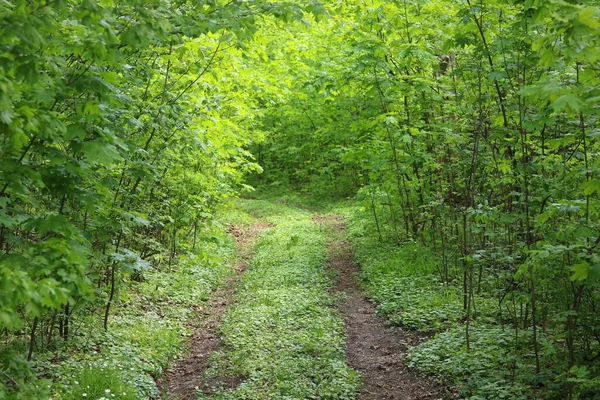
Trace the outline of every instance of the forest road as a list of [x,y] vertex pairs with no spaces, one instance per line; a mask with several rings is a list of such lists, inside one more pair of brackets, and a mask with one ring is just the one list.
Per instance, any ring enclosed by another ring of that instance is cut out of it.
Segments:
[[362,382],[358,400],[441,400],[456,398],[450,389],[408,368],[405,361],[409,348],[419,343],[424,337],[417,332],[407,331],[387,325],[385,319],[377,315],[375,305],[365,298],[358,285],[358,269],[353,260],[350,243],[344,239],[346,228],[343,219],[336,217],[327,217],[323,218],[315,218],[315,221],[330,226],[333,230],[333,239],[329,246],[329,254],[327,263],[333,277],[334,291],[346,293],[338,305],[345,324],[347,335],[346,351],[349,365],[360,373]]

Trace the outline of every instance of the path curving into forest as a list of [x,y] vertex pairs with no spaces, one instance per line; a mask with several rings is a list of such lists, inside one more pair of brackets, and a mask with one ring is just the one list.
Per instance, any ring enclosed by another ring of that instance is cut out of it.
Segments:
[[209,366],[211,355],[219,348],[220,342],[217,332],[223,315],[228,308],[233,297],[232,294],[236,283],[247,269],[251,254],[252,242],[268,224],[259,222],[248,228],[232,225],[229,231],[236,241],[236,248],[239,255],[239,260],[236,266],[234,274],[228,278],[222,287],[213,293],[206,305],[198,311],[198,320],[192,322],[194,326],[194,330],[187,345],[188,350],[186,355],[165,372],[163,380],[158,384],[164,399],[173,400],[195,400],[198,396],[198,389],[204,385],[204,373]]
[[345,324],[347,336],[346,352],[350,366],[361,374],[362,382],[358,400],[438,400],[455,398],[452,392],[446,387],[408,368],[404,361],[408,353],[409,348],[419,343],[422,338],[417,332],[405,331],[397,327],[388,326],[384,318],[376,315],[376,307],[363,294],[358,285],[358,269],[353,261],[351,245],[345,238],[346,227],[342,217],[315,218],[318,223],[326,224],[333,230],[333,239],[329,245],[328,266],[332,273],[336,292],[344,293],[344,297],[339,306],[341,314]]
[[[344,220],[336,216],[313,216],[313,221],[327,228],[329,239],[327,246],[328,255],[325,267],[329,270],[334,285],[333,292],[345,294],[338,304],[338,311],[344,322],[346,333],[345,353],[348,365],[360,374],[362,382],[357,399],[364,400],[446,400],[455,398],[451,390],[429,378],[421,375],[407,367],[405,360],[409,348],[419,343],[424,337],[416,332],[406,331],[388,325],[384,318],[377,316],[375,307],[363,294],[358,285],[358,267],[354,264],[350,244],[346,239],[346,229]],[[224,314],[233,305],[235,288],[247,269],[252,255],[252,242],[263,230],[272,225],[260,222],[249,227],[231,226],[230,233],[235,238],[239,257],[235,272],[198,312],[198,318],[193,322],[196,326],[187,346],[189,351],[164,374],[164,378],[159,384],[163,400],[196,400],[200,391],[211,398],[215,387],[233,390],[245,380],[238,377],[232,377],[230,383],[227,375],[209,378],[205,374],[211,366],[211,356],[222,349],[222,344],[218,332]]]

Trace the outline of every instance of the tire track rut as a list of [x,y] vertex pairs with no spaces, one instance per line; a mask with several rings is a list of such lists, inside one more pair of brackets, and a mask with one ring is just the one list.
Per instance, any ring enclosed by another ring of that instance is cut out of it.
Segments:
[[375,305],[365,298],[358,285],[358,269],[353,260],[350,243],[344,239],[346,227],[344,221],[338,217],[315,218],[316,221],[330,226],[334,232],[334,240],[330,244],[330,253],[327,265],[333,272],[334,290],[345,294],[339,306],[346,328],[347,336],[346,351],[349,365],[360,373],[362,380],[361,390],[358,396],[358,400],[433,400],[452,399],[456,397],[449,388],[408,368],[405,362],[409,348],[417,344],[425,338],[417,332],[406,331],[396,327],[389,326],[384,318],[377,315]]
[[198,308],[198,318],[192,322],[195,328],[186,346],[188,350],[182,358],[166,371],[161,381],[157,382],[160,392],[166,394],[164,400],[196,400],[198,389],[203,386],[204,372],[209,366],[210,357],[219,347],[220,343],[217,330],[221,323],[222,316],[228,309],[236,283],[247,268],[251,255],[252,241],[270,224],[259,222],[246,229],[239,226],[232,225],[229,231],[236,241],[236,247],[239,257],[234,274],[225,281],[224,285],[215,291],[206,304]]

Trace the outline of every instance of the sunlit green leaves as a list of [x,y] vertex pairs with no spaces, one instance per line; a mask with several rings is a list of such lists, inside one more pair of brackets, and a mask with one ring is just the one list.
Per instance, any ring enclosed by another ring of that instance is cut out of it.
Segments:
[[[176,262],[180,255],[196,245],[196,232],[209,222],[217,205],[239,189],[242,175],[259,168],[245,147],[262,136],[255,118],[257,98],[248,88],[257,80],[246,67],[240,48],[256,34],[263,13],[291,21],[326,13],[319,2],[304,4],[253,2],[171,2],[162,0],[26,2],[0,2],[0,127],[2,138],[0,145],[0,283],[4,295],[0,299],[0,329],[30,341],[35,352],[53,344],[60,337],[70,335],[63,330],[63,317],[75,321],[89,309],[112,311],[106,300],[127,276],[147,273],[151,262]],[[49,330],[39,340],[32,318]],[[80,306],[71,316],[68,304]]]
[[[287,184],[312,194],[358,193],[363,215],[373,219],[363,233],[394,244],[415,241],[426,243],[443,258],[438,267],[450,285],[463,285],[465,299],[472,296],[476,308],[480,307],[475,291],[485,293],[500,302],[499,313],[510,312],[510,317],[491,317],[498,324],[528,327],[515,329],[518,335],[536,330],[536,339],[529,337],[529,351],[539,358],[523,393],[535,387],[541,374],[554,374],[561,389],[546,387],[549,397],[586,392],[585,383],[575,388],[566,382],[569,356],[573,362],[589,365],[590,350],[585,344],[599,326],[590,322],[599,304],[596,262],[600,232],[598,102],[600,95],[600,77],[597,66],[600,58],[599,7],[594,1],[489,1],[478,2],[416,1],[346,2],[323,26],[310,26],[281,41],[271,40],[283,50],[261,55],[259,66],[267,60],[272,67],[264,72],[279,78],[287,90],[283,100],[270,105],[263,121],[268,143],[253,150],[266,169],[263,181],[277,187]],[[405,315],[412,302],[402,303],[392,291],[382,295],[381,303],[402,308],[398,321],[430,321],[416,311]],[[468,389],[482,397],[510,394],[507,383],[473,383]],[[564,342],[541,343],[540,330],[564,338],[577,338],[564,350]],[[330,44],[327,54],[312,53],[319,63],[307,56],[314,50],[302,38]],[[537,301],[536,322],[532,324],[531,310]],[[585,379],[590,386],[600,371],[596,367],[593,378]],[[478,308],[472,322],[481,322]],[[519,377],[510,382],[519,386]]]
[[567,111],[571,113],[576,113],[580,111],[581,107],[581,102],[578,97],[572,94],[568,93],[557,98],[553,103],[553,107],[556,112]]

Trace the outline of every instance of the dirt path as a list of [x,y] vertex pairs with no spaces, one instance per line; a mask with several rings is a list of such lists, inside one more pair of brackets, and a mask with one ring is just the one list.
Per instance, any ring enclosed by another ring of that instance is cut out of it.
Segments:
[[202,384],[203,373],[207,369],[210,357],[220,344],[216,331],[221,322],[221,318],[228,308],[235,283],[247,268],[251,255],[251,242],[268,225],[264,223],[257,223],[248,229],[244,229],[237,226],[232,226],[229,233],[236,238],[236,247],[240,255],[235,274],[228,278],[223,287],[214,292],[206,305],[198,310],[198,320],[194,322],[194,331],[187,345],[188,351],[183,359],[178,362],[165,372],[163,381],[158,383],[164,399],[191,400],[197,398],[197,390]]
[[398,328],[386,325],[385,319],[376,315],[375,306],[364,297],[357,284],[358,269],[353,262],[350,244],[344,240],[345,224],[341,218],[316,218],[317,222],[324,223],[332,227],[335,233],[335,239],[330,245],[328,265],[334,274],[335,290],[346,294],[345,299],[341,301],[340,310],[347,330],[347,355],[350,366],[359,372],[363,381],[359,395],[359,400],[384,400],[388,399],[417,400],[451,399],[453,395],[447,388],[410,370],[404,363],[409,347],[416,345],[423,337],[416,333],[406,332]]

